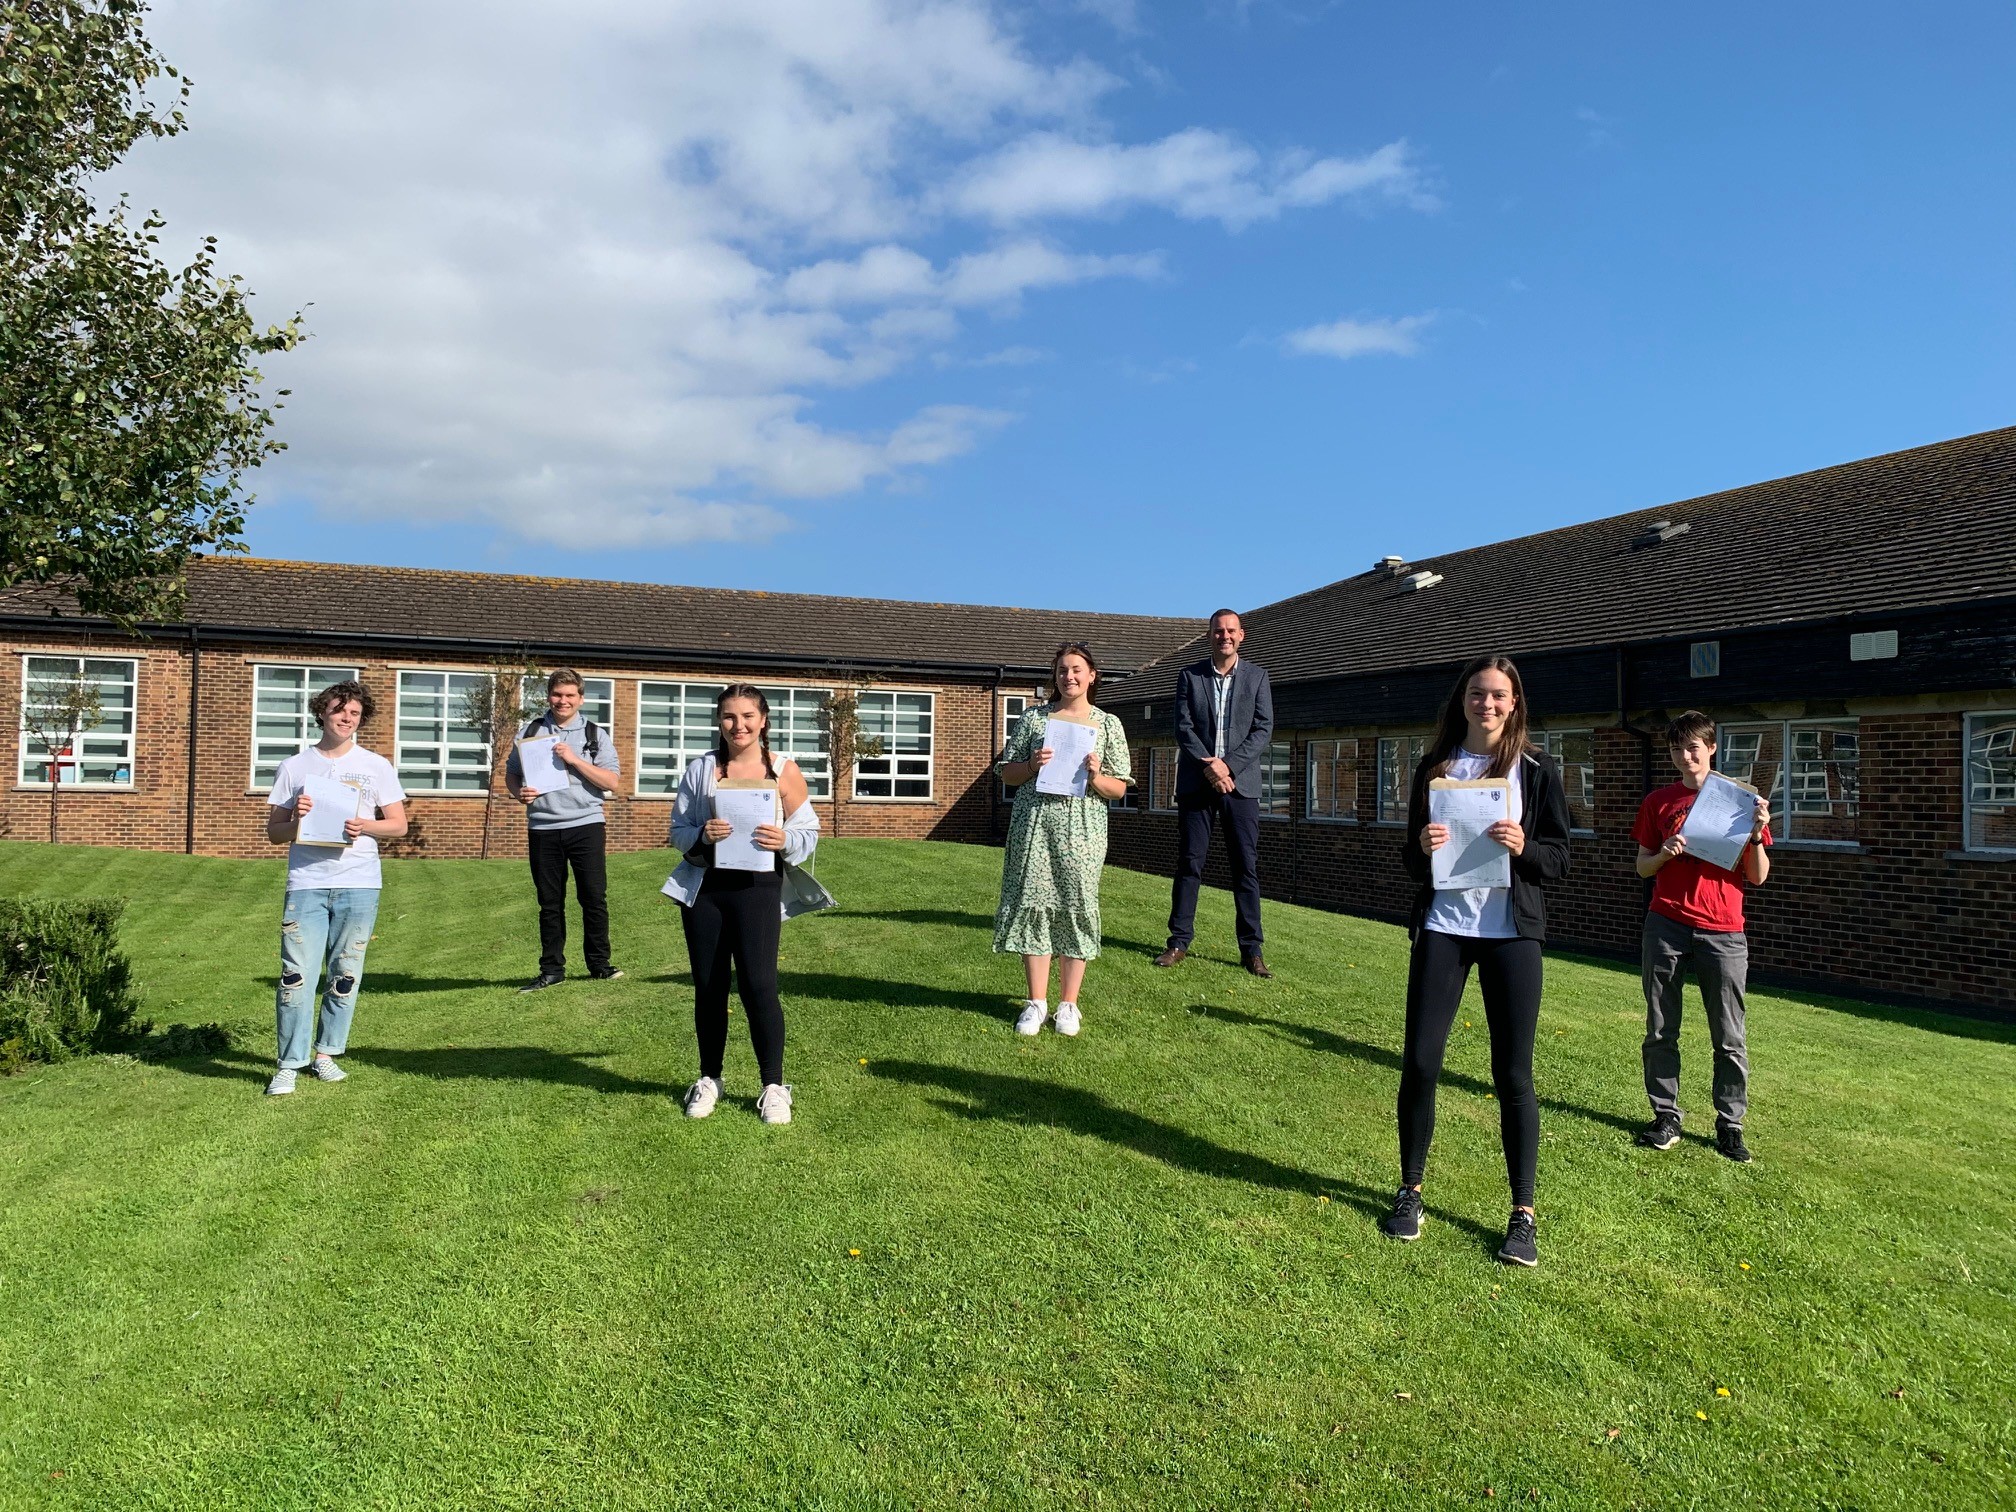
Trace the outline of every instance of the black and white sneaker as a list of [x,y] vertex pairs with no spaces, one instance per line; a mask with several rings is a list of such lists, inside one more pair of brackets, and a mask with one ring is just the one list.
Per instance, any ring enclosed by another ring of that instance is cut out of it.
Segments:
[[1717,1130],[1717,1150],[1723,1157],[1738,1163],[1749,1163],[1754,1159],[1744,1142],[1740,1126],[1723,1126]]
[[1681,1122],[1679,1118],[1669,1114],[1660,1114],[1634,1137],[1638,1146],[1655,1150],[1669,1150],[1681,1141]]
[[1538,1265],[1535,1217],[1522,1209],[1513,1209],[1510,1218],[1506,1237],[1496,1256],[1501,1262],[1532,1268]]
[[565,980],[563,973],[542,973],[518,990],[520,994],[536,992],[559,984]]
[[1419,1238],[1422,1230],[1423,1202],[1419,1190],[1402,1184],[1396,1193],[1391,1213],[1379,1223],[1380,1230],[1389,1238],[1410,1242]]
[[623,978],[625,974],[623,970],[611,965],[600,968],[593,969],[588,973],[593,980],[614,980]]

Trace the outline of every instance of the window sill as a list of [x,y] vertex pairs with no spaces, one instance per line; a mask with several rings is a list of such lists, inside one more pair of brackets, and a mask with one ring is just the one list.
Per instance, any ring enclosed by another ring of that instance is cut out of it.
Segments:
[[2016,864],[2016,849],[2005,850],[1985,849],[1955,849],[1944,853],[1944,858],[1949,860],[1966,861],[1984,863]]
[[1313,815],[1304,815],[1302,822],[1310,824],[1345,827],[1361,827],[1364,822],[1354,817]]
[[[61,791],[67,793],[89,793],[134,792],[139,790],[134,783],[115,784],[94,784],[60,784]],[[22,782],[16,784],[15,791],[49,793],[55,785],[45,782]]]
[[937,803],[936,797],[871,797],[858,795],[849,799],[850,804],[890,805],[905,806],[931,806]]
[[1259,820],[1266,823],[1290,823],[1293,817],[1286,814],[1273,814],[1263,813],[1258,816]]
[[1766,848],[1767,854],[1779,851],[1856,855],[1868,854],[1867,848],[1863,843],[1855,841],[1826,841],[1783,839],[1776,839]]

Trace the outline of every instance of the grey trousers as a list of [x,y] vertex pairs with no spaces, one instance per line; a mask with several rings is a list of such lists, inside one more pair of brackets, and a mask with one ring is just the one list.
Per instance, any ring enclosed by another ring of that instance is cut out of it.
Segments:
[[1654,1114],[1679,1117],[1680,1031],[1687,965],[1691,964],[1700,987],[1714,1056],[1713,1093],[1718,1127],[1741,1127],[1747,1108],[1747,1062],[1744,997],[1747,972],[1747,938],[1744,933],[1700,930],[1648,911],[1642,935],[1642,975],[1647,1008],[1647,1029],[1642,1048],[1645,1086]]

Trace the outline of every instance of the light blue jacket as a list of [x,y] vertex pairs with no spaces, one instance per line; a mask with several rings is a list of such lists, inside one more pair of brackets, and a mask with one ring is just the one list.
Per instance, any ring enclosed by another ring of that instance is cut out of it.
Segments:
[[[821,825],[809,798],[784,820],[785,845],[780,857],[783,872],[782,915],[785,919],[835,906],[835,901],[810,873],[800,870],[816,850]],[[712,798],[716,781],[716,754],[710,751],[692,760],[681,777],[670,824],[669,843],[683,854],[701,846],[704,826],[713,816]],[[688,907],[698,895],[708,869],[684,858],[660,891]]]

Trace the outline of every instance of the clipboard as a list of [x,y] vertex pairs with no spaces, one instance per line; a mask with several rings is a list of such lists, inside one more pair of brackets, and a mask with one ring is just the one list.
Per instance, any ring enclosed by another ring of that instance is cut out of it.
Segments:
[[[753,838],[732,835],[715,845],[715,865],[727,870],[768,871],[778,869],[779,854],[754,847]],[[717,779],[714,785],[717,794],[724,791],[739,793],[769,792],[770,823],[782,827],[781,789],[775,779]],[[709,807],[712,817],[721,817],[716,801]]]
[[[1510,818],[1510,781],[1502,777],[1465,780],[1441,778],[1429,782],[1430,822],[1442,823],[1450,830],[1449,840],[1431,855],[1431,878],[1436,890],[1462,891],[1478,888],[1501,888],[1511,886],[1511,853],[1486,833],[1491,825]],[[1436,804],[1437,795],[1446,795],[1444,803]]]
[[[311,847],[338,850],[347,849],[353,842],[342,834],[342,825],[350,819],[364,817],[364,795],[361,790],[332,778],[310,777],[301,790],[314,801],[309,816],[296,818],[292,843]],[[338,815],[335,837],[331,838],[325,831],[303,838],[302,831],[304,822],[316,823],[318,831],[331,814]],[[335,795],[339,792],[349,794],[347,802],[337,801]]]
[[[537,796],[545,796],[565,791],[570,784],[571,772],[561,764],[555,752],[559,740],[556,734],[518,739],[514,746],[514,752],[518,756],[522,790]],[[539,756],[528,761],[526,753],[528,746],[537,747]],[[541,769],[535,773],[535,762]]]

